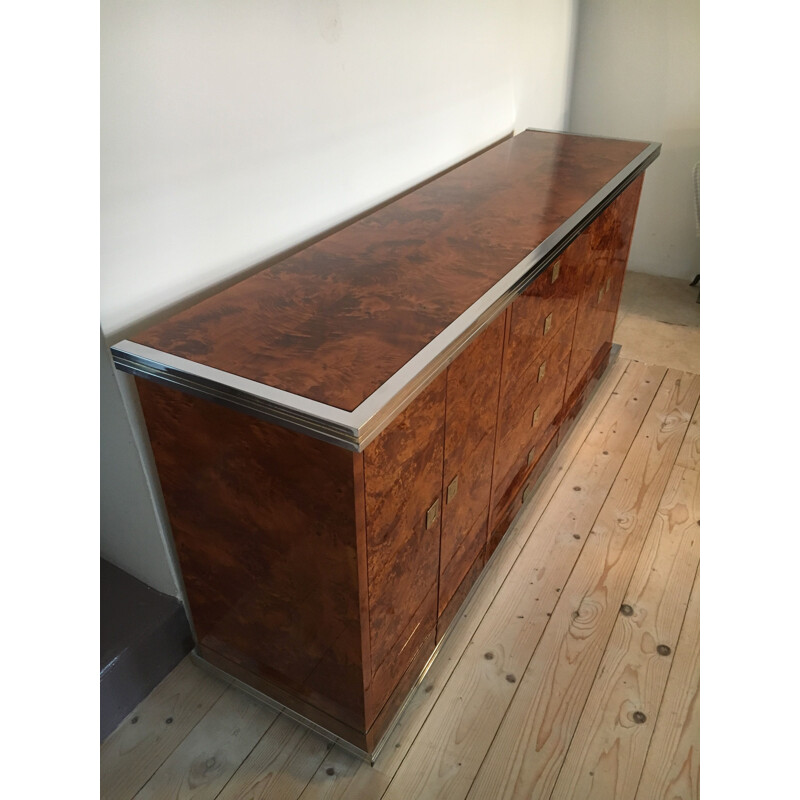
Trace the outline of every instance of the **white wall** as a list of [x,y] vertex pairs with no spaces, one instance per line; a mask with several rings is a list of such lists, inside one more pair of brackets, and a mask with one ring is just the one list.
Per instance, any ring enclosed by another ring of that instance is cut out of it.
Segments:
[[700,158],[699,61],[699,0],[581,0],[579,11],[573,89],[569,124],[572,131],[662,142],[661,157],[649,168],[645,180],[628,266],[631,270],[691,280],[699,270],[699,243],[697,239],[692,168]]
[[[161,592],[177,597],[178,585],[168,553],[170,549],[166,539],[166,526],[159,516],[162,511],[158,487],[152,481],[154,470],[144,468],[150,459],[147,441],[141,437],[143,430],[135,397],[127,396],[124,402],[108,347],[101,332],[100,351],[101,419],[101,556]],[[123,389],[128,388],[129,376],[120,376]]]
[[[576,0],[230,0],[103,0],[101,11],[102,236],[101,271],[101,322],[110,343],[148,317],[341,222],[456,162],[510,132],[530,127],[565,128]],[[167,550],[163,533],[146,538],[129,530],[102,534],[125,540],[133,551],[148,552],[136,565],[147,582],[162,581]],[[132,463],[135,453],[119,434],[108,457],[127,460],[127,473],[150,481],[150,467]],[[103,501],[109,512],[125,498],[124,469],[104,483]],[[140,491],[141,525],[157,526],[164,509],[144,509],[151,501]],[[102,402],[110,416],[122,401],[108,386]],[[140,422],[131,419],[133,436],[142,437]],[[142,564],[160,562],[149,578]]]

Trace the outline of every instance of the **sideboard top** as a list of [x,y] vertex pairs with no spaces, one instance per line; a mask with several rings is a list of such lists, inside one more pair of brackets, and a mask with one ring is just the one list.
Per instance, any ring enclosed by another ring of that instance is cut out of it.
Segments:
[[120,369],[169,383],[358,450],[492,318],[503,309],[518,286],[540,272],[578,229],[658,155],[658,144],[528,130],[497,145],[460,166],[288,258],[155,325],[111,349]]

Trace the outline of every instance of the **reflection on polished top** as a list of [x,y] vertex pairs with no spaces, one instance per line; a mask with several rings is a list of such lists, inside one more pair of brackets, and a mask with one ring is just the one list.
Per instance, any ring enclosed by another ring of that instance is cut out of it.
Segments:
[[526,131],[304,250],[131,338],[137,343],[351,412],[499,281],[647,148],[649,143]]

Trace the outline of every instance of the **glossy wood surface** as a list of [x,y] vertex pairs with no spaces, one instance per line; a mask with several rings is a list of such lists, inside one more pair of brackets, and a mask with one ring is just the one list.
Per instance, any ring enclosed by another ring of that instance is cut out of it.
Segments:
[[[368,582],[369,586],[369,621],[373,676],[387,658],[392,658],[394,672],[401,675],[410,657],[406,644],[413,633],[412,621],[428,592],[436,587],[439,570],[439,549],[441,519],[446,377],[444,372],[364,450]],[[419,620],[418,624],[430,631],[435,628],[435,602],[427,619]],[[438,503],[438,511],[433,521],[428,525],[427,513],[434,503]]]
[[[527,363],[517,369],[506,368],[513,355],[504,360],[503,381],[498,418],[498,430],[494,458],[492,501],[493,506],[504,505],[507,501],[506,493],[517,477],[537,461],[541,453],[541,446],[556,429],[563,400],[570,345],[573,333],[574,315],[564,322],[548,343],[527,356]],[[539,381],[541,365],[544,365],[544,374]],[[490,528],[494,524],[490,517]]]
[[139,343],[346,410],[355,408],[487,291],[647,147],[647,143],[526,131],[299,253],[130,338]]
[[383,731],[379,727],[381,718],[386,718],[386,705],[391,705],[393,696],[397,701],[396,691],[413,664],[422,658],[423,665],[434,648],[437,598],[437,588],[434,584],[426,593],[394,647],[390,657],[384,659],[376,671],[366,692],[366,707],[365,718],[366,728],[373,731],[372,735],[379,739]]
[[567,383],[567,396],[572,395],[580,383],[586,381],[593,360],[599,351],[610,349],[624,276],[643,179],[642,174],[626,188],[592,223],[575,244],[575,256],[584,263],[582,287]]
[[157,384],[137,379],[138,389],[199,645],[354,727],[363,726],[363,698],[353,453]]
[[444,481],[440,553],[439,614],[443,611],[453,593],[485,542],[485,531],[488,519],[505,322],[505,313],[484,330],[450,366],[447,371]]
[[509,528],[525,502],[529,499],[529,492],[532,492],[538,480],[543,474],[552,459],[558,444],[557,430],[554,425],[546,438],[539,446],[540,455],[532,467],[526,470],[514,482],[506,493],[506,498],[503,504],[496,509],[492,517],[492,526],[488,535],[485,556],[487,561],[492,555]]
[[486,521],[480,526],[484,537],[482,544],[471,565],[469,565],[459,582],[452,590],[447,605],[440,612],[437,624],[437,634],[436,639],[437,643],[442,639],[455,619],[471,589],[481,575],[485,563],[486,533]]
[[[212,663],[366,751],[376,747],[408,692],[548,463],[607,361],[641,185],[639,176],[360,453],[353,453],[156,383],[137,381],[201,654]],[[290,259],[226,291],[158,328],[158,347],[276,385],[343,408],[353,408],[514,265],[551,229],[583,203],[581,195],[614,162],[602,140],[534,134],[514,139]],[[613,148],[620,170],[644,145],[616,142]],[[543,181],[553,193],[541,196]]]

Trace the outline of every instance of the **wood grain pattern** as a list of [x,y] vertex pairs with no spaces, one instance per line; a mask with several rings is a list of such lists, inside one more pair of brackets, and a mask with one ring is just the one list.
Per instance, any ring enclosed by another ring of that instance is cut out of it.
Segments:
[[645,148],[647,143],[527,131],[497,146],[443,176],[306,249],[131,338],[139,343],[349,411],[356,407],[553,232]]
[[598,228],[597,232],[606,238],[601,242],[593,242],[593,257],[597,253],[598,266],[604,269],[603,293],[599,323],[598,339],[600,347],[612,344],[620,297],[621,295],[639,200],[645,174],[641,174],[613,201],[604,213],[608,218],[607,224],[602,228]]
[[[512,502],[515,495],[537,463],[556,431],[561,419],[574,315],[566,320],[552,339],[537,351],[529,353],[527,366],[516,370],[504,360],[493,471],[489,528],[494,532],[500,518]],[[541,366],[544,365],[544,376],[538,381]],[[533,414],[537,408],[538,413],[535,423]]]
[[[373,675],[388,657],[392,657],[399,678],[407,664],[395,659],[403,643],[399,640],[430,590],[436,587],[439,570],[439,545],[441,522],[446,376],[444,372],[418,396],[364,451],[371,656]],[[426,527],[426,512],[435,502],[439,502],[439,513],[430,528]],[[421,622],[428,632],[435,630],[436,614],[434,602],[432,617]]]
[[[524,798],[546,798],[550,797],[643,544],[668,479],[699,395],[699,378],[672,370],[668,372],[641,426],[564,589],[556,609],[470,790],[469,797]],[[645,399],[638,392],[629,402],[636,405]]]
[[682,446],[675,465],[684,467],[688,469],[699,470],[700,460],[700,403],[698,402]]
[[[536,535],[529,537],[492,604],[468,642],[457,666],[416,737],[412,748],[396,772],[384,799],[391,800],[410,797],[456,798],[465,796],[509,704],[551,613],[584,542],[573,534],[583,535],[597,516],[665,370],[632,363],[607,404],[558,485],[558,491],[546,505],[536,526]],[[477,797],[495,797],[493,787]],[[572,489],[577,485],[585,490],[578,493]]]
[[633,226],[644,176],[640,176],[606,207],[572,246],[571,257],[584,263],[583,284],[577,314],[566,392],[568,398],[575,394],[579,386],[587,382],[589,373],[599,353],[609,350],[612,344],[618,306],[633,230]]
[[515,299],[508,311],[510,319],[506,346],[508,371],[512,374],[518,374],[528,368],[531,357],[546,343],[556,337],[575,312],[582,292],[582,278],[587,266],[582,256],[579,237],[578,241],[568,246],[558,259]]
[[137,384],[199,644],[357,729],[364,724],[353,455],[342,449],[139,378]]
[[700,794],[700,596],[698,570],[666,688],[636,795],[637,800],[697,800]]
[[[487,568],[479,589],[454,622],[455,626],[423,682],[416,690],[398,723],[392,730],[385,746],[372,768],[363,763],[353,765],[348,754],[335,746],[300,800],[315,800],[320,797],[335,800],[362,797],[381,797],[392,778],[417,739],[417,735],[431,711],[442,699],[442,693],[487,610],[497,595],[520,552],[525,546],[531,531],[538,522],[568,474],[569,465],[579,456],[586,439],[625,373],[629,363],[621,358],[611,369],[587,406],[585,412],[557,453],[551,470],[547,472],[532,502],[525,510],[517,524],[521,536],[506,539]],[[341,763],[349,763],[349,767],[339,772]],[[336,770],[333,776],[327,776],[327,768]]]
[[699,562],[699,473],[676,466],[672,472],[623,602],[634,610],[632,616],[618,615],[611,635],[550,800],[568,800],[572,798],[634,800],[669,674]]
[[[506,540],[488,567],[480,588],[459,615],[457,624],[423,683],[413,695],[410,703],[373,769],[337,747],[332,748],[302,793],[302,800],[313,800],[358,797],[379,797],[388,783],[387,773],[392,774],[407,752],[419,727],[433,705],[485,611],[491,602],[537,520],[564,478],[565,469],[571,462],[624,371],[625,361],[621,359],[613,365],[598,391],[592,398],[583,416],[557,454],[552,470],[548,471],[531,505],[527,507],[517,526],[518,534]],[[280,786],[291,785],[279,776],[279,772],[287,772],[302,781],[307,774],[306,760],[297,756],[290,758],[277,757],[268,768]],[[252,778],[254,774],[236,772],[226,787],[225,792],[233,792],[239,777]],[[159,715],[149,709],[150,697],[141,704],[138,712],[148,718]],[[275,738],[275,732],[271,727],[261,741]],[[150,768],[151,773],[162,763],[163,757],[157,760]],[[290,737],[285,740],[287,748],[292,749]],[[114,759],[114,752],[103,756]]]
[[[505,323],[504,315],[500,315],[447,369],[444,471],[444,483],[439,570],[439,617],[485,543],[488,517]],[[456,486],[453,495],[447,489]]]
[[281,714],[236,770],[234,776],[218,796],[216,800],[295,800],[312,777],[329,751],[330,744],[326,739]]
[[564,411],[559,429],[559,441],[568,435],[574,423],[579,417],[584,406],[603,376],[609,364],[611,355],[611,348],[598,352],[590,365],[572,386],[572,393],[568,395],[569,385],[565,391],[565,398]]
[[[485,561],[485,552],[487,531],[485,518],[480,524],[479,535],[481,546],[471,563],[465,558],[455,559],[451,562],[451,568],[444,573],[440,585],[440,598],[436,642],[440,641],[447,632],[448,628],[483,569]],[[444,595],[447,599],[443,606],[441,600]],[[463,552],[471,552],[464,548]]]
[[101,746],[100,788],[102,800],[129,800],[138,791],[209,710],[225,691],[228,683],[201,670],[188,656],[149,694],[146,702],[130,713]]
[[252,701],[250,697],[234,687],[229,687],[199,724],[191,732],[135,796],[136,800],[162,800],[167,797],[179,800],[214,800],[245,758],[277,717],[276,712]]
[[537,483],[548,467],[558,445],[558,435],[551,428],[545,433],[550,437],[549,442],[542,443],[537,441],[535,445],[537,449],[537,456],[533,466],[520,471],[504,494],[504,499],[496,507],[492,519],[492,528],[488,535],[486,550],[486,559],[492,555],[502,539],[509,530],[516,516],[525,503],[529,501],[529,493],[535,492]]
[[435,628],[437,609],[437,586],[430,587],[418,605],[415,597],[411,601],[401,598],[407,605],[399,611],[407,614],[410,607],[413,612],[390,652],[390,657],[386,658],[376,670],[366,694],[366,720],[369,741],[377,742],[384,731],[380,726],[377,716],[382,715],[384,722],[389,722],[391,718],[386,719],[388,712],[385,707],[393,694],[395,702],[390,704],[396,709],[403,698],[398,698],[395,692],[405,676],[407,688],[417,676],[406,676],[412,664],[422,658],[420,652],[425,649],[428,653],[423,660],[423,664],[432,651],[435,644]]

